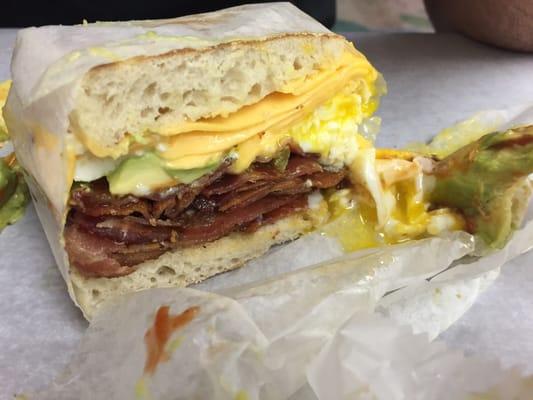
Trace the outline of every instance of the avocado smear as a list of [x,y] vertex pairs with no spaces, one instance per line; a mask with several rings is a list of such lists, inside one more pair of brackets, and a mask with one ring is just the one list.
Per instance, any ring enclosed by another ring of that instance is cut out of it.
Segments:
[[19,220],[23,215],[30,198],[28,188],[25,181],[22,176],[20,168],[13,157],[7,157],[4,159],[0,159],[0,231],[8,225],[12,224]]
[[527,207],[527,198],[530,192],[529,174],[533,173],[533,125],[486,135],[451,154],[437,163],[434,173],[437,182],[430,198],[432,205],[452,207],[461,210],[466,218],[469,231],[482,239],[491,248],[501,248],[506,244],[514,230],[518,228]]
[[117,168],[107,175],[110,192],[115,195],[123,195],[132,194],[140,196],[145,195],[154,190],[179,184],[189,184],[206,174],[210,173],[217,169],[222,160],[218,160],[204,167],[188,169],[171,169],[165,166],[165,162],[152,152],[147,152],[142,155],[130,157],[121,162]]

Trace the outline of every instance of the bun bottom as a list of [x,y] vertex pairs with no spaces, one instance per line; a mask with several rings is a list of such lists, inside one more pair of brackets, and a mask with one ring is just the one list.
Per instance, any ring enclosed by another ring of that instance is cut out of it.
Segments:
[[248,261],[264,254],[273,246],[297,239],[303,234],[313,230],[327,221],[328,217],[327,204],[323,201],[317,208],[287,217],[273,224],[264,226],[253,233],[233,233],[216,241],[197,246],[167,252],[157,259],[147,261],[139,265],[135,271],[126,276],[114,278],[88,278],[83,276],[73,267],[69,271],[76,303],[78,304],[86,318],[90,320],[97,310],[104,302],[127,293],[153,288],[164,287],[183,287],[203,281],[215,275],[241,267]]

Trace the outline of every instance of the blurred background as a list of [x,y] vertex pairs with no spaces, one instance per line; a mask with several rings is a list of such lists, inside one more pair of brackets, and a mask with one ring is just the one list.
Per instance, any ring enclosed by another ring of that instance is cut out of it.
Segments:
[[[33,25],[66,24],[78,24],[85,18],[90,22],[98,20],[117,20],[162,18],[208,11],[251,2],[261,2],[262,0],[249,1],[241,0],[209,0],[181,1],[153,0],[149,2],[138,0],[114,0],[109,1],[97,0],[70,0],[66,1],[56,0],[43,1],[27,0],[23,3],[17,0],[1,0],[0,17],[0,27],[17,27]],[[422,0],[291,0],[295,5],[313,16],[327,26],[337,31],[401,30],[416,31],[428,31],[432,29]]]
[[401,31],[432,32],[433,28],[424,6],[423,0],[337,0],[337,19],[333,29],[338,32],[357,31],[370,31],[374,30],[385,31]]
[[[379,31],[384,32],[425,32],[440,31],[456,32],[485,43],[508,49],[522,51],[533,51],[533,0],[336,0],[291,0],[291,2],[333,30],[339,32]],[[154,19],[171,17],[209,11],[252,2],[267,2],[263,0],[201,0],[187,1],[153,0],[149,1],[141,0],[27,0],[23,2],[19,0],[0,0],[0,27],[15,27],[57,24],[79,24],[85,19],[89,22],[109,20]]]

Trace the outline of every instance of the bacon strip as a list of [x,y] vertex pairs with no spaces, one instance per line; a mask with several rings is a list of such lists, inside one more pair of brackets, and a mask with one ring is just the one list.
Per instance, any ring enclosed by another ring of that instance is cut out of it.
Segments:
[[255,163],[244,173],[237,175],[227,174],[228,164],[224,164],[212,174],[201,178],[189,185],[181,185],[144,197],[127,196],[119,197],[110,194],[105,179],[78,187],[72,191],[69,203],[71,207],[65,230],[66,247],[71,263],[85,276],[113,277],[129,274],[142,262],[156,258],[168,250],[201,244],[219,239],[235,231],[252,232],[264,225],[273,223],[283,218],[307,208],[307,194],[313,190],[334,187],[342,182],[346,175],[345,171],[326,171],[314,158],[292,153],[284,171],[279,171],[270,163]]
[[80,210],[85,214],[94,217],[99,217],[108,215],[119,216],[126,216],[131,214],[138,213],[142,215],[146,218],[150,218],[151,213],[149,201],[130,195],[122,197],[112,196],[109,192],[107,183],[103,178],[88,185],[81,186],[72,190],[69,205],[73,208]]
[[125,275],[133,271],[128,265],[122,264],[110,255],[121,246],[111,240],[82,231],[79,226],[72,224],[66,226],[64,234],[66,250],[73,265],[77,267],[82,274],[89,277],[111,277]]
[[252,222],[241,227],[241,231],[249,233],[253,233],[262,226],[272,224],[284,218],[299,212],[303,211],[307,208],[308,204],[306,196],[299,196],[291,201],[291,202],[280,207],[257,218]]
[[246,207],[241,208],[225,213],[219,213],[202,218],[195,219],[191,224],[181,231],[181,235],[179,235],[179,241],[182,245],[187,246],[213,241],[222,237],[233,231],[238,227],[252,221],[263,214],[268,213],[276,209],[293,201],[301,201],[301,199],[295,199],[291,196],[276,196],[272,195],[264,198]]

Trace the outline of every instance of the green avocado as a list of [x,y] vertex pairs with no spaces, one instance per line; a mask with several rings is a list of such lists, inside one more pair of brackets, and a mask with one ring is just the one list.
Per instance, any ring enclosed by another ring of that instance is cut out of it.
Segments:
[[436,184],[430,199],[433,205],[452,207],[462,211],[467,221],[468,229],[484,240],[490,247],[501,248],[506,244],[514,230],[518,228],[523,213],[527,207],[527,193],[529,189],[528,175],[533,172],[533,126],[526,126],[502,132],[491,133],[458,150],[437,163],[435,170]]
[[17,221],[23,216],[26,206],[29,201],[29,191],[20,171],[20,167],[16,164],[11,167],[2,159],[0,162],[0,230]]
[[153,188],[168,186],[175,183],[174,179],[169,175],[161,165],[161,161],[157,156],[152,153],[146,153],[142,155],[130,157],[121,162],[119,166],[109,174],[107,176],[110,192],[115,195],[124,195],[128,194],[141,195],[148,193]]
[[16,185],[16,176],[14,172],[7,165],[4,160],[0,160],[0,206],[9,198],[15,189]]
[[128,194],[143,195],[156,188],[172,186],[178,184],[189,184],[204,175],[213,172],[220,164],[220,160],[205,167],[189,169],[171,169],[166,167],[164,161],[152,152],[148,152],[142,155],[130,157],[121,162],[119,166],[109,174],[107,176],[110,192],[115,195],[124,195]]

